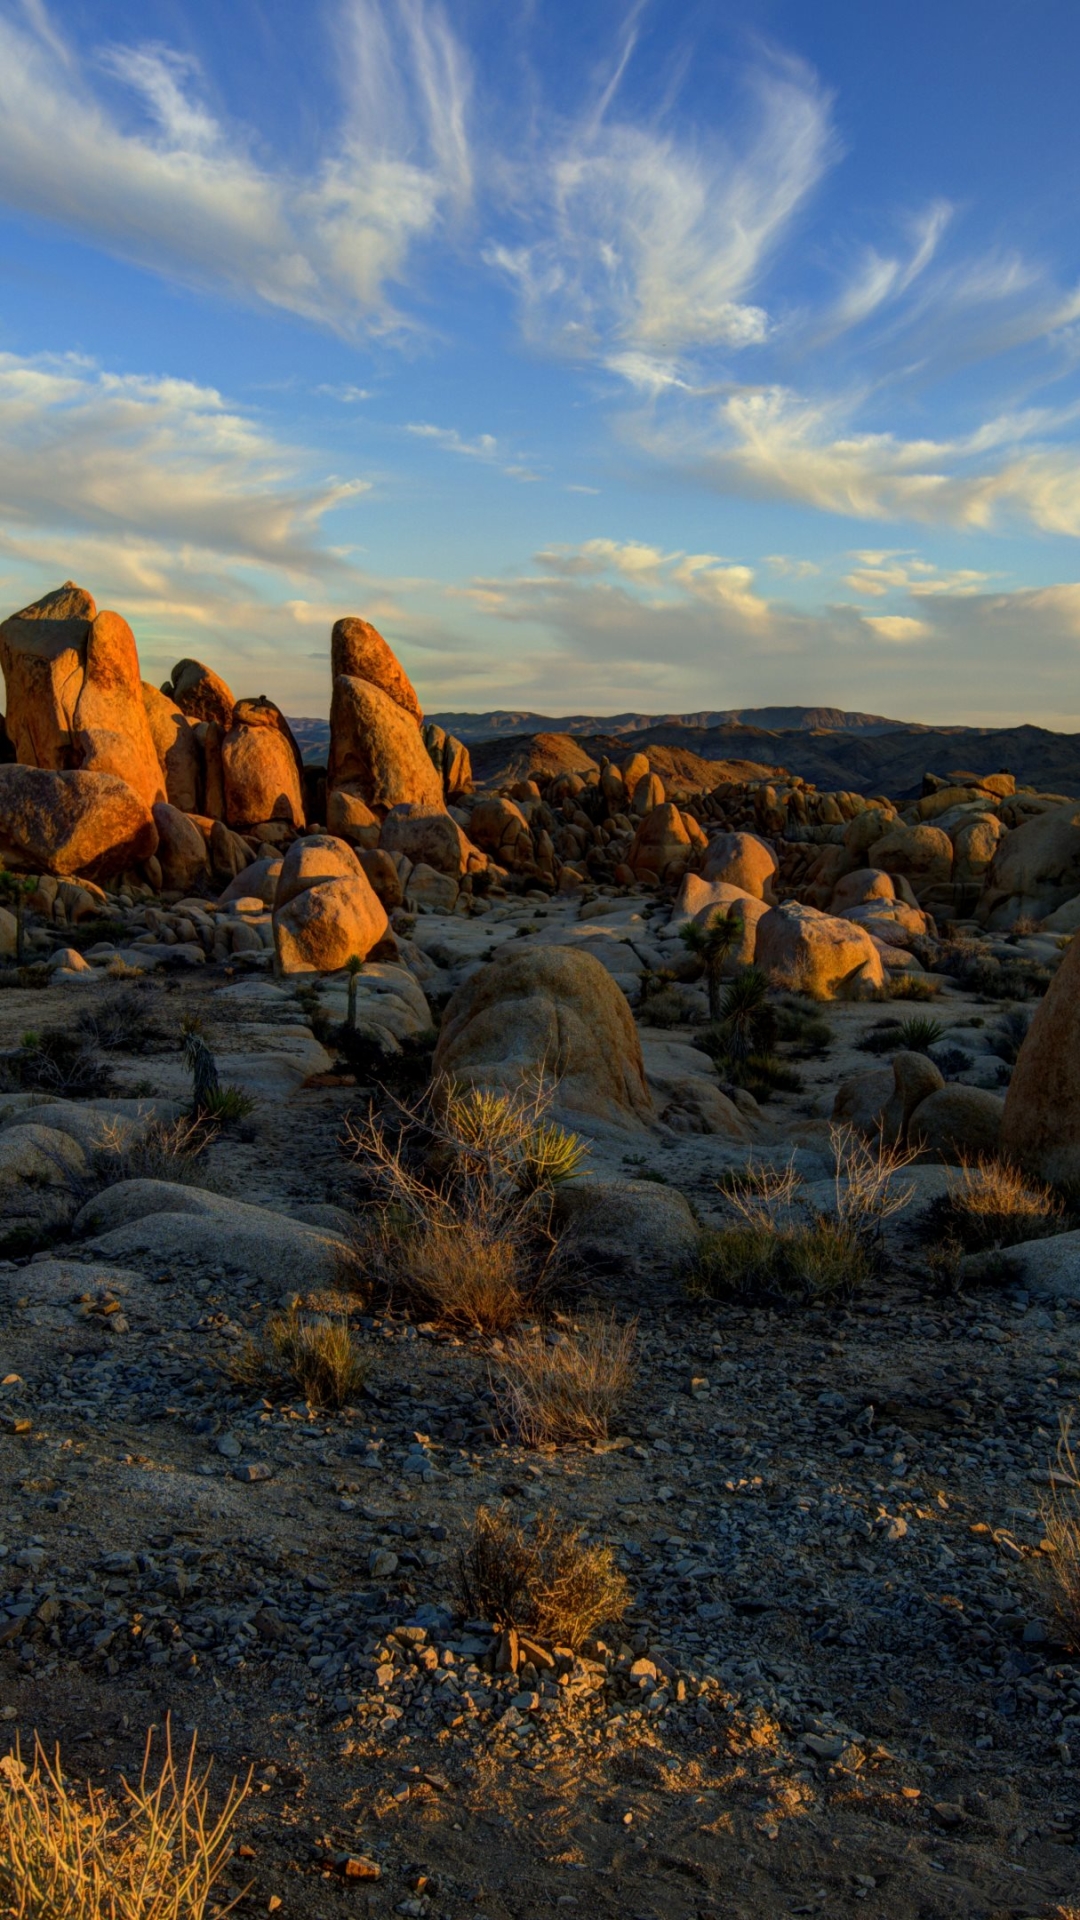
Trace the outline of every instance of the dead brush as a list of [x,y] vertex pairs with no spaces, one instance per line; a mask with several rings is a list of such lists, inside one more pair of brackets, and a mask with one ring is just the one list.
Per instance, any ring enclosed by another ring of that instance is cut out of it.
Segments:
[[594,1442],[608,1439],[611,1419],[625,1400],[633,1380],[637,1321],[620,1325],[611,1315],[585,1316],[572,1332],[533,1330],[512,1341],[490,1376],[503,1420],[526,1446],[540,1447],[567,1442]]
[[494,1510],[482,1507],[477,1510],[471,1542],[459,1551],[457,1563],[458,1600],[465,1617],[486,1620],[501,1628],[515,1627],[550,1645],[566,1645],[576,1650],[601,1624],[614,1624],[624,1616],[630,1604],[629,1589],[610,1546],[585,1542],[582,1529],[569,1527],[552,1511],[537,1514],[527,1526],[518,1525],[505,1507]]
[[963,1164],[949,1179],[949,1191],[931,1207],[927,1231],[937,1240],[944,1237],[953,1239],[966,1252],[989,1251],[1066,1231],[1070,1222],[1064,1200],[1049,1185],[1029,1177],[1012,1162],[982,1155],[976,1162]]
[[345,1316],[306,1316],[294,1309],[269,1319],[261,1339],[250,1340],[231,1362],[228,1374],[238,1385],[253,1389],[290,1381],[300,1388],[313,1409],[338,1409],[350,1403],[363,1386],[369,1365],[359,1350]]
[[558,1185],[577,1176],[587,1152],[584,1142],[546,1118],[552,1094],[542,1083],[509,1094],[442,1084],[417,1109],[400,1106],[393,1131],[377,1116],[347,1120],[343,1144],[366,1179],[373,1200],[358,1248],[359,1261],[373,1281],[426,1317],[447,1327],[501,1333],[521,1318],[543,1283],[554,1247],[551,1219],[552,1194]]
[[187,1184],[195,1182],[197,1160],[215,1140],[217,1129],[196,1118],[181,1117],[170,1123],[153,1119],[142,1128],[120,1119],[104,1119],[91,1159],[93,1173],[99,1189],[128,1179],[150,1179]]
[[[156,1769],[152,1766],[152,1735],[148,1735],[140,1778],[134,1786],[125,1781],[120,1802],[93,1787],[74,1788],[63,1775],[59,1754],[50,1760],[37,1740],[29,1767],[16,1751],[0,1761],[0,1910],[11,1920],[204,1920],[210,1900],[233,1854],[232,1828],[250,1789],[250,1773],[242,1786],[233,1780],[219,1814],[211,1814],[208,1785],[210,1769],[197,1771],[195,1738],[185,1760],[176,1758],[166,1720],[164,1756]],[[220,1889],[213,1911],[220,1920],[238,1906],[244,1891],[226,1901]]]
[[1037,1561],[1037,1576],[1057,1622],[1062,1643],[1072,1652],[1080,1651],[1080,1469],[1071,1440],[1071,1414],[1064,1414],[1061,1421],[1051,1496],[1043,1505],[1041,1515],[1045,1538],[1051,1550]]

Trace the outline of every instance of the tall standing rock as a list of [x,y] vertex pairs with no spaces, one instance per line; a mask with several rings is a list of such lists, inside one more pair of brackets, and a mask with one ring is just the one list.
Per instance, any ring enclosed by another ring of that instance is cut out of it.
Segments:
[[299,828],[304,825],[302,756],[286,720],[273,702],[263,696],[236,702],[231,725],[220,742],[225,818],[230,826],[239,829],[279,819]]
[[155,749],[163,774],[168,804],[186,813],[199,813],[203,807],[203,774],[201,749],[194,730],[185,715],[173,700],[148,683],[142,682],[143,702]]
[[0,624],[0,662],[6,685],[6,726],[18,761],[23,765],[60,770],[72,767],[74,755],[72,739],[74,712],[83,685],[87,636],[98,609],[89,593],[69,581]]
[[343,674],[334,680],[330,718],[331,741],[328,771],[328,790],[343,786],[376,810],[384,811],[406,800],[441,809],[443,802],[442,779],[428,755],[416,719],[376,683]]
[[349,616],[338,620],[332,629],[331,642],[332,677],[335,681],[341,676],[363,680],[379,689],[420,725],[422,720],[422,712],[418,698],[412,685],[389,645],[375,627],[359,617]]
[[90,770],[113,773],[127,782],[149,808],[166,798],[165,783],[142,697],[137,647],[131,629],[118,613],[103,610],[92,620],[85,643],[84,676],[73,717],[78,764]]
[[1001,1135],[1001,1153],[1044,1180],[1071,1185],[1080,1182],[1080,936],[1073,937],[1044,997],[1037,1008],[1019,1053],[1005,1098]]

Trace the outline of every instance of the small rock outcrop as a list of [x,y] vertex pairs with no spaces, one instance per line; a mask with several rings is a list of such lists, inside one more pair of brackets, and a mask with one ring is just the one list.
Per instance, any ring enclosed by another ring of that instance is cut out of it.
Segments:
[[328,835],[296,841],[285,856],[277,882],[273,918],[274,937],[278,968],[283,973],[334,972],[344,967],[353,956],[363,961],[387,934],[388,918],[352,849],[344,842]]
[[190,720],[214,722],[224,730],[230,726],[235,701],[228,685],[211,669],[195,659],[183,659],[174,666],[170,680],[163,684],[161,690]]

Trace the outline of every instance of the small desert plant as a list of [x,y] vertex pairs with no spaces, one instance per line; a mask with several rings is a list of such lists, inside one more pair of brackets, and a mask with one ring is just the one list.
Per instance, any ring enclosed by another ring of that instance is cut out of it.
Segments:
[[1020,1168],[1007,1161],[984,1155],[972,1164],[962,1164],[956,1173],[949,1176],[949,1191],[931,1207],[927,1228],[935,1238],[943,1234],[956,1240],[966,1251],[988,1251],[1065,1231],[1069,1224],[1064,1201],[1051,1187],[1024,1174]]
[[85,1035],[74,1029],[61,1028],[53,1030],[25,1032],[18,1049],[0,1057],[0,1084],[53,1095],[59,1098],[91,1097],[108,1091],[112,1084],[112,1072],[100,1059]]
[[804,1005],[796,1000],[783,1002],[777,1010],[775,1035],[777,1043],[792,1045],[798,1057],[808,1058],[823,1054],[832,1043],[833,1033],[828,1021],[815,1009]]
[[691,1005],[674,984],[666,984],[641,999],[639,1010],[640,1017],[647,1025],[660,1028],[672,1028],[686,1023],[691,1017]]
[[1080,1651],[1080,1466],[1073,1448],[1071,1436],[1072,1416],[1067,1412],[1061,1417],[1056,1472],[1053,1479],[1051,1498],[1043,1505],[1042,1520],[1045,1538],[1052,1550],[1038,1562],[1038,1577],[1055,1614],[1061,1640],[1070,1651]]
[[721,987],[724,964],[743,938],[745,923],[743,915],[734,903],[725,913],[715,911],[705,926],[695,919],[687,922],[679,931],[679,936],[690,954],[701,961],[707,988],[710,1021],[721,1020]]
[[170,1049],[175,1046],[175,1038],[155,1017],[155,997],[147,982],[141,981],[136,984],[120,987],[95,1006],[81,1010],[76,1024],[79,1032],[85,1035],[88,1043],[105,1051],[121,1051],[127,1054],[139,1054]]
[[525,1445],[536,1446],[562,1442],[603,1440],[608,1437],[610,1420],[625,1398],[632,1381],[637,1322],[621,1325],[606,1315],[584,1317],[575,1332],[534,1330],[510,1342],[491,1379],[505,1419]]
[[871,1053],[894,1053],[901,1050],[901,1022],[894,1017],[888,1017],[875,1022],[855,1043],[858,1050]]
[[356,1345],[346,1317],[306,1316],[294,1309],[269,1319],[262,1340],[249,1341],[229,1369],[238,1384],[254,1387],[290,1378],[301,1389],[310,1405],[320,1409],[337,1409],[349,1403],[362,1388],[368,1368]]
[[940,1022],[926,1016],[914,1016],[900,1024],[898,1036],[900,1050],[927,1054],[941,1039],[945,1030]]
[[527,1527],[519,1526],[506,1509],[478,1509],[471,1542],[457,1555],[458,1601],[467,1617],[489,1620],[495,1626],[518,1628],[549,1644],[578,1648],[601,1624],[618,1622],[629,1608],[629,1591],[609,1546],[586,1543],[579,1528],[570,1528],[551,1511],[536,1516]]
[[225,1126],[243,1119],[254,1110],[255,1101],[240,1088],[231,1085],[223,1086],[218,1085],[205,1099],[198,1110],[201,1119],[210,1123]]
[[370,1273],[445,1325],[500,1332],[519,1318],[543,1276],[554,1244],[549,1226],[553,1190],[577,1176],[588,1152],[582,1140],[547,1119],[551,1093],[541,1084],[511,1094],[441,1085],[419,1109],[402,1108],[396,1136],[371,1113],[362,1121],[347,1120],[344,1142],[372,1189],[376,1205],[360,1251]]
[[243,1118],[253,1110],[254,1101],[238,1087],[220,1085],[216,1062],[197,1018],[187,1018],[184,1023],[183,1051],[186,1063],[192,1074],[193,1113],[198,1117],[219,1125],[227,1125]]
[[0,866],[0,897],[14,913],[16,924],[16,940],[15,963],[20,967],[24,961],[24,918],[26,905],[29,898],[37,889],[39,883],[36,877],[13,872]]
[[734,1200],[751,1199],[768,1202],[773,1205],[788,1206],[793,1204],[803,1183],[803,1178],[796,1169],[792,1158],[782,1169],[751,1161],[743,1169],[727,1169],[716,1182],[717,1190]]
[[929,1002],[940,995],[941,990],[940,983],[924,974],[909,972],[898,972],[891,975],[887,984],[886,995],[889,1000],[898,1001]]
[[717,1024],[728,1059],[734,1061],[768,1053],[776,1039],[776,1010],[768,1004],[769,979],[761,969],[752,966],[746,968],[729,983],[721,997]]
[[[120,1802],[90,1785],[78,1790],[65,1779],[58,1754],[51,1762],[38,1741],[29,1767],[16,1751],[0,1761],[0,1910],[12,1920],[205,1920],[210,1898],[233,1854],[232,1828],[250,1787],[232,1782],[219,1815],[209,1811],[208,1770],[196,1772],[194,1737],[186,1760],[176,1761],[166,1721],[164,1756],[156,1773],[152,1770],[152,1735],[148,1736],[140,1778],[134,1787],[125,1780]],[[219,1919],[234,1910],[243,1894],[212,1908]]]
[[92,1156],[92,1168],[97,1186],[109,1186],[128,1179],[146,1179],[185,1183],[193,1181],[197,1159],[215,1139],[215,1132],[201,1120],[181,1117],[170,1123],[153,1119],[143,1126],[121,1120],[104,1119]]
[[1015,919],[1008,932],[1012,938],[1021,938],[1035,935],[1040,931],[1042,924],[1040,920],[1030,915],[1020,915]]

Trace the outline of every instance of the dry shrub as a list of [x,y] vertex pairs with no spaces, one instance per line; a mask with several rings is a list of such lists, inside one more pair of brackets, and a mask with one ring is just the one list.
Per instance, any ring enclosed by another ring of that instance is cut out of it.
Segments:
[[270,1319],[261,1340],[249,1341],[229,1369],[238,1384],[255,1387],[291,1379],[300,1388],[311,1406],[321,1409],[339,1408],[349,1403],[363,1385],[368,1369],[344,1316],[333,1318],[323,1315],[306,1317],[295,1309]]
[[[152,1735],[148,1735],[141,1774],[135,1787],[124,1781],[120,1803],[91,1786],[73,1788],[63,1776],[58,1754],[51,1762],[37,1740],[32,1765],[27,1767],[16,1752],[0,1761],[0,1908],[12,1920],[203,1920],[208,1902],[234,1850],[231,1831],[250,1784],[233,1781],[219,1815],[210,1814],[208,1786],[210,1768],[196,1772],[194,1737],[186,1760],[176,1762],[167,1721],[164,1756],[155,1774],[151,1766]],[[214,1907],[219,1917],[234,1911],[242,1894]]]
[[990,1156],[981,1156],[974,1164],[962,1164],[955,1175],[950,1175],[948,1192],[931,1209],[930,1230],[936,1238],[944,1236],[958,1243],[965,1251],[989,1251],[1064,1231],[1069,1223],[1063,1200],[1051,1187],[1024,1174],[1015,1164]]
[[897,972],[890,976],[883,994],[876,996],[893,1000],[904,1000],[924,1003],[933,1000],[940,994],[941,988],[939,981],[924,974]]
[[128,1179],[148,1179],[190,1184],[195,1178],[196,1161],[216,1137],[216,1130],[200,1120],[182,1117],[170,1123],[153,1119],[142,1128],[120,1119],[105,1119],[92,1158],[92,1167],[98,1186],[109,1186]]
[[1038,1561],[1038,1575],[1055,1616],[1062,1642],[1071,1651],[1080,1651],[1080,1468],[1071,1443],[1071,1416],[1065,1413],[1062,1417],[1057,1456],[1057,1473],[1051,1497],[1044,1505],[1042,1515],[1045,1537],[1052,1550]]
[[511,1094],[443,1085],[437,1086],[421,1108],[400,1107],[394,1132],[376,1116],[346,1122],[345,1145],[367,1180],[374,1202],[358,1253],[370,1276],[425,1317],[452,1328],[502,1333],[521,1317],[543,1282],[552,1251],[551,1198],[554,1188],[578,1175],[588,1150],[581,1139],[545,1118],[552,1095],[542,1084]]
[[525,1445],[537,1446],[562,1442],[605,1440],[608,1436],[611,1417],[624,1401],[633,1378],[637,1322],[619,1325],[612,1316],[598,1315],[585,1317],[573,1333],[532,1331],[512,1342],[491,1378],[504,1417]]
[[581,1528],[570,1528],[553,1512],[538,1514],[526,1528],[518,1525],[505,1507],[493,1510],[482,1507],[477,1511],[472,1541],[458,1555],[458,1597],[465,1614],[503,1628],[516,1627],[547,1643],[578,1648],[600,1625],[620,1620],[629,1607],[629,1589],[609,1546],[585,1543]]
[[721,1190],[738,1217],[736,1224],[702,1233],[689,1282],[690,1293],[699,1299],[744,1296],[805,1303],[849,1296],[871,1281],[883,1268],[885,1224],[912,1199],[912,1187],[898,1184],[896,1176],[916,1158],[913,1151],[865,1140],[851,1128],[831,1128],[835,1170],[834,1201],[830,1211],[812,1207],[802,1216],[796,1211],[800,1182],[792,1164],[781,1172],[749,1165],[744,1175],[729,1175]]

